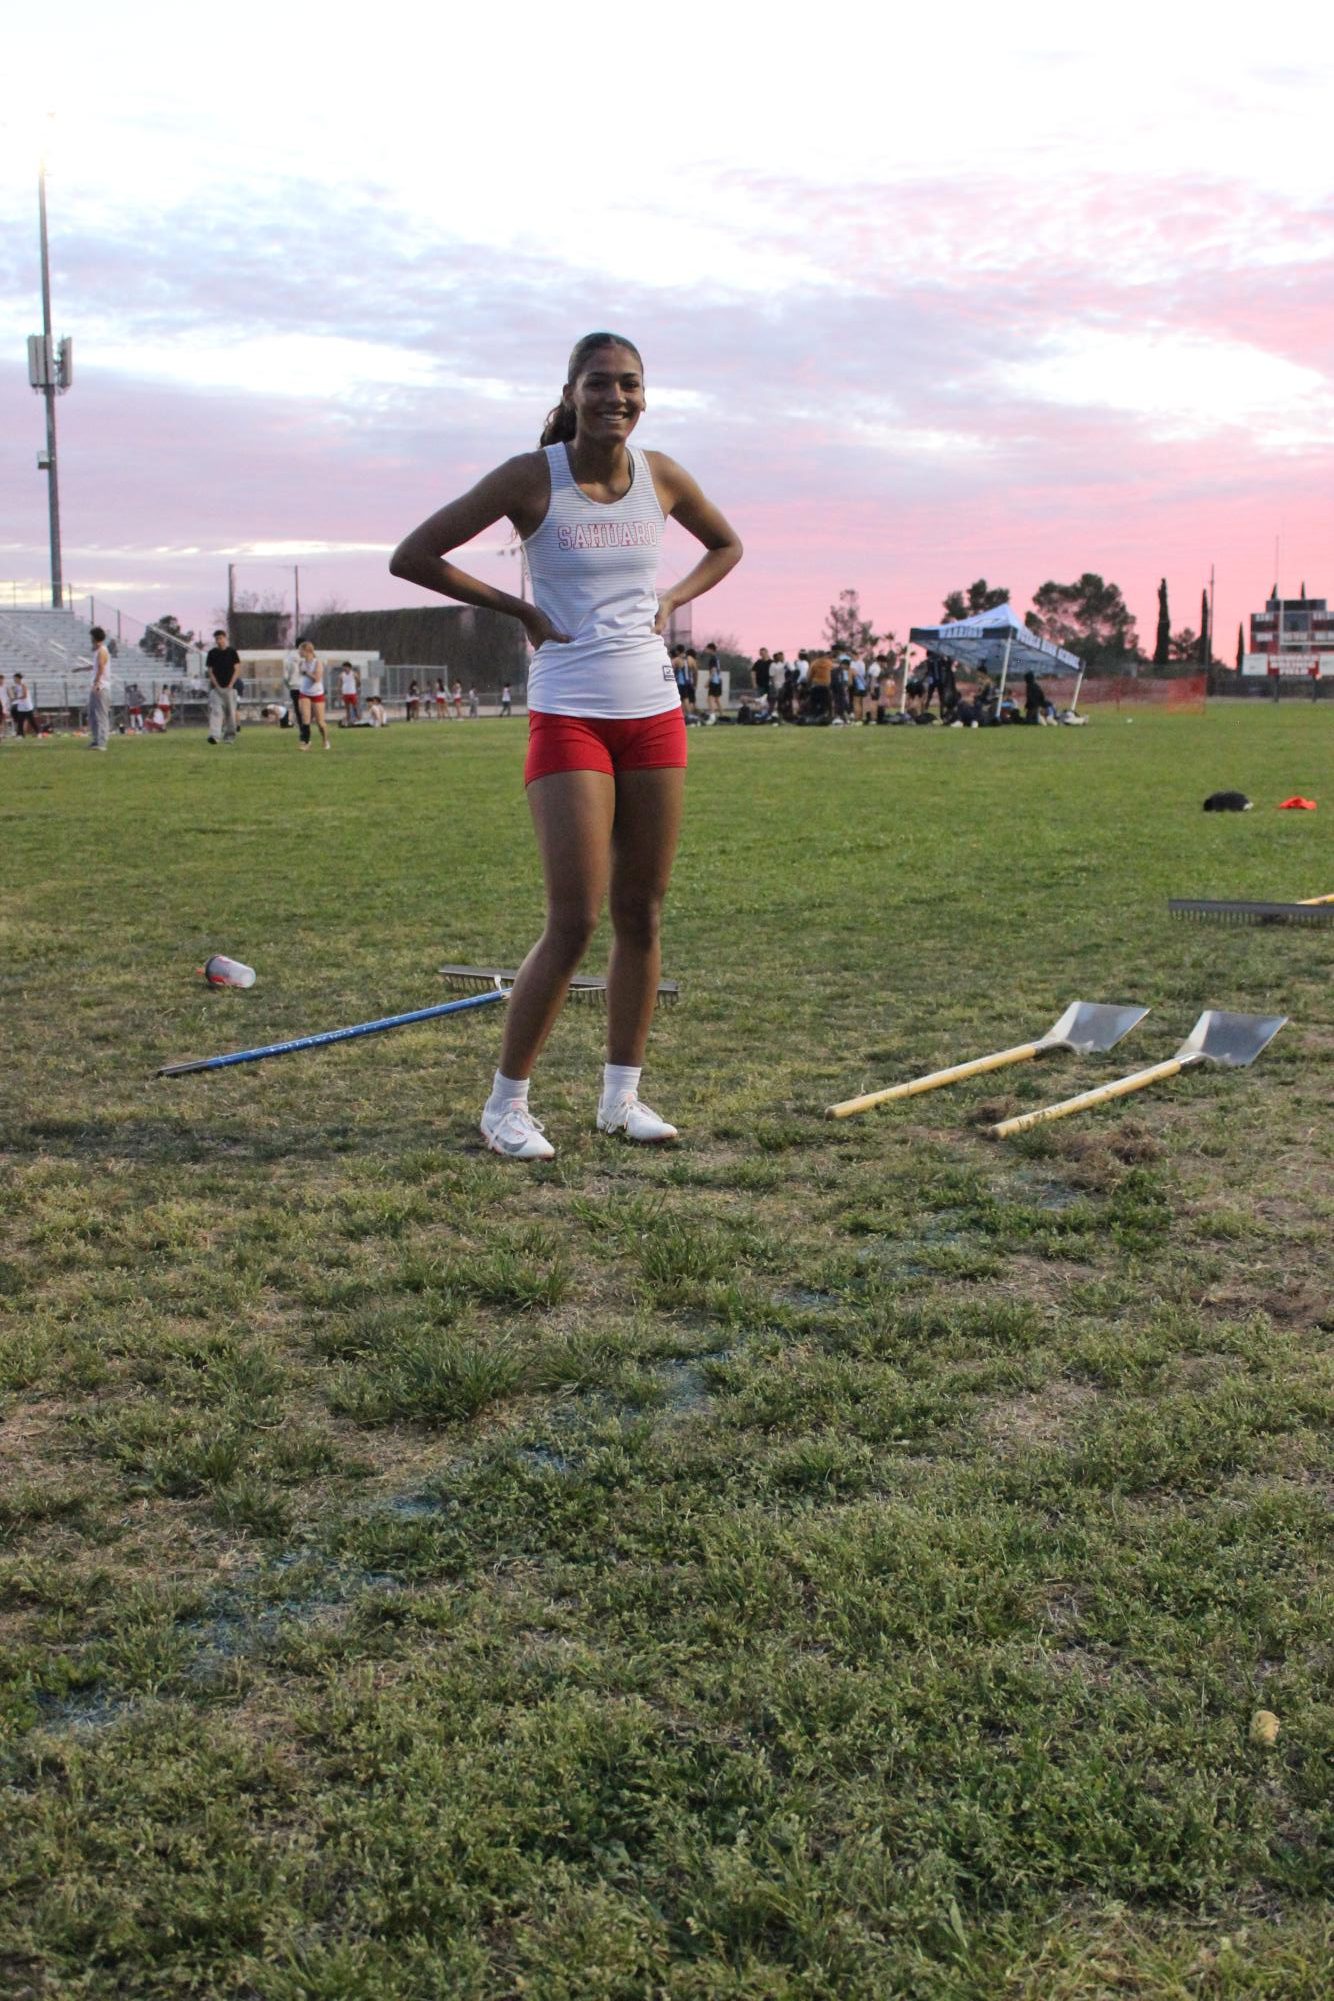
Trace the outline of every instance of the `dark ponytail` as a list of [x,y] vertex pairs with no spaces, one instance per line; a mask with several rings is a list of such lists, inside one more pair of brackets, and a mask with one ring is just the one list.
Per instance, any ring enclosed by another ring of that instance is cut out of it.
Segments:
[[540,447],[573,440],[576,433],[577,421],[573,407],[563,400],[549,412],[539,440]]
[[[621,335],[606,331],[600,331],[581,337],[572,351],[567,369],[566,388],[573,388],[594,353],[608,346],[620,346],[633,354],[643,370],[642,358],[635,344]],[[576,435],[577,419],[572,406],[563,398],[548,414],[539,441],[539,447],[572,441]]]

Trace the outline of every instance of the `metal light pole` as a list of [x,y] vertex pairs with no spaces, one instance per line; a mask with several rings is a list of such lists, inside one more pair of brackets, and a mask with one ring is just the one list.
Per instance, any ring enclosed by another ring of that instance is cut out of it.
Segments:
[[45,396],[47,449],[38,455],[38,469],[47,472],[49,487],[50,551],[52,605],[59,610],[64,602],[60,532],[55,399],[72,385],[72,340],[63,338],[58,347],[53,345],[45,177],[45,158],[39,163],[39,215],[43,334],[28,337],[29,383]]
[[507,557],[517,557],[519,561],[519,597],[522,602],[527,602],[527,593],[528,575],[526,555],[521,544],[515,542],[502,547],[500,553]]

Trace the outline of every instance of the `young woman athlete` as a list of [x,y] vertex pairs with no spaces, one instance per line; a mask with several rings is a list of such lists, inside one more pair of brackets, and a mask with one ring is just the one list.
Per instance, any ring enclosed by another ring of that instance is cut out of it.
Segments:
[[299,686],[297,696],[298,713],[302,731],[299,749],[306,750],[310,748],[310,726],[313,721],[321,736],[323,747],[327,752],[332,748],[325,720],[326,696],[323,661],[319,657],[312,642],[308,640],[301,643],[298,656]]
[[[538,450],[512,458],[410,533],[391,559],[391,573],[453,598],[516,616],[536,649],[529,676],[529,740],[525,781],[546,883],[546,927],[522,965],[508,1001],[501,1061],[480,1124],[487,1146],[514,1159],[546,1160],[555,1153],[528,1107],[529,1078],[609,896],[613,935],[607,990],[608,1045],[597,1127],[643,1143],[675,1139],[677,1130],[639,1100],[638,1087],[660,970],[659,923],[679,831],[687,748],[681,710],[663,637],[672,611],[716,585],[740,560],[742,543],[688,473],[664,454],[633,448],[628,441],[646,405],[642,359],[631,341],[601,331],[582,338],[572,353],[560,402],[549,415]],[[472,578],[447,556],[506,516],[522,539],[536,602],[529,604]],[[683,580],[658,594],[655,579],[663,523],[676,519],[703,545],[705,554]]]

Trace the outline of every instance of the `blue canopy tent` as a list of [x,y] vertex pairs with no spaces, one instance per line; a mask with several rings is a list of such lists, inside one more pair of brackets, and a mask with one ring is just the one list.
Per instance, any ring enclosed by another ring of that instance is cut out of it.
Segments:
[[1076,707],[1084,670],[1080,658],[1029,630],[1008,601],[970,618],[934,626],[910,628],[909,641],[974,670],[982,666],[999,679],[999,699],[1003,698],[1011,666],[1017,673],[1032,670],[1037,676],[1075,673],[1076,684],[1070,707]]

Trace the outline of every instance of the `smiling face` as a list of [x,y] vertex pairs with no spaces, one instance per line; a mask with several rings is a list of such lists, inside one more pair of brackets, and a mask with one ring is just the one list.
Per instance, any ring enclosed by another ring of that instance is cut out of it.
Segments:
[[642,366],[634,351],[616,343],[594,349],[585,359],[578,377],[563,390],[563,399],[575,412],[579,435],[602,444],[628,438],[646,405]]

